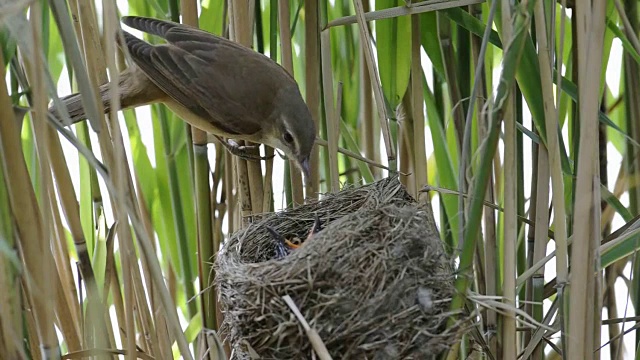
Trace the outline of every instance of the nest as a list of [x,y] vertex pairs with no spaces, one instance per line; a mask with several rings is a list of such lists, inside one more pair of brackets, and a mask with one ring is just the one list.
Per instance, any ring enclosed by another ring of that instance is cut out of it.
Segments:
[[[233,348],[232,359],[310,359],[313,351],[308,337],[282,296],[289,295],[311,327],[316,330],[333,358],[382,359],[427,359],[435,357],[457,340],[458,330],[445,327],[451,298],[454,292],[451,260],[444,252],[429,206],[419,206],[395,178],[388,178],[370,185],[346,190],[325,197],[320,201],[279,213],[268,215],[231,237],[219,254],[216,264],[216,281],[224,318],[222,331]],[[282,235],[305,237],[318,214],[324,228],[284,258],[276,259],[276,243],[265,227],[270,226]]]

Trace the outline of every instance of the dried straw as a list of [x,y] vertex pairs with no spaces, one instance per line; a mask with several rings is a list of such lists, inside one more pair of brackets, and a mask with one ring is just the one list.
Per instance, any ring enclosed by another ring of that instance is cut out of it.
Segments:
[[[458,337],[459,328],[445,329],[450,300],[454,292],[451,262],[443,250],[430,208],[416,204],[395,177],[382,180],[373,184],[328,195],[322,200],[280,213],[270,214],[233,236],[220,252],[216,264],[216,280],[224,315],[223,333],[234,349],[232,359],[311,359],[312,346],[308,336],[309,327],[316,333],[333,358],[384,359],[429,359],[448,348]],[[304,238],[312,225],[316,213],[326,228],[284,258],[275,260],[275,243],[264,226],[269,225],[284,235],[290,234]],[[291,298],[308,324],[307,333],[284,300],[285,295]]]

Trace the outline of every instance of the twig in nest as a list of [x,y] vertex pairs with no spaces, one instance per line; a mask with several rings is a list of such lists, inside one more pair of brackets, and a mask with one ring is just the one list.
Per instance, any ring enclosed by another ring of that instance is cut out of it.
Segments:
[[315,352],[321,360],[333,360],[327,349],[324,343],[317,332],[312,328],[309,325],[292,299],[289,295],[282,296],[282,298],[292,311],[304,329],[306,334],[309,339],[312,346]]
[[[354,159],[359,160],[368,164],[372,166],[380,168],[389,171],[395,171],[388,167],[366,158],[355,152],[339,147],[338,148],[338,152],[343,154]],[[328,147],[328,141],[318,137],[314,142],[318,145]],[[407,174],[401,173],[403,176]]]

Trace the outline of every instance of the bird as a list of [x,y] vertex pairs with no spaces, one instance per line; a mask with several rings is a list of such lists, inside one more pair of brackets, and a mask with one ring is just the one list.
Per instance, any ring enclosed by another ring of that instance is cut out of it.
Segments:
[[[133,16],[126,16],[121,19],[127,26],[164,39],[166,43],[153,45],[123,31],[124,45],[134,62],[119,75],[120,107],[126,109],[158,102],[166,104],[176,115],[191,125],[216,137],[232,154],[247,158],[247,147],[240,146],[233,140],[241,140],[269,145],[280,150],[298,166],[308,185],[310,173],[310,156],[316,137],[316,128],[309,109],[303,99],[296,81],[285,69],[268,57],[242,45],[191,26],[153,18]],[[61,99],[73,123],[84,120],[87,116],[83,107],[80,94],[72,94]],[[105,114],[110,110],[109,83],[100,86],[100,96]],[[62,120],[60,112],[52,105],[48,111],[57,119]]]
[[320,219],[317,213],[314,216],[314,222],[310,230],[307,235],[306,239],[302,240],[296,235],[290,235],[286,237],[281,234],[271,226],[265,225],[265,227],[274,241],[275,243],[275,248],[274,259],[281,259],[288,255],[291,251],[299,248],[304,243],[312,239],[314,235],[323,230]]

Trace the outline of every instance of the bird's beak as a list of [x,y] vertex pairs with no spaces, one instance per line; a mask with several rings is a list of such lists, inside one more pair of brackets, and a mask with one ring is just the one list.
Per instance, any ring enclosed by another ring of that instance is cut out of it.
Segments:
[[309,186],[311,181],[310,176],[310,164],[309,157],[306,157],[299,162],[301,170],[303,174],[304,178],[304,182],[306,186]]

